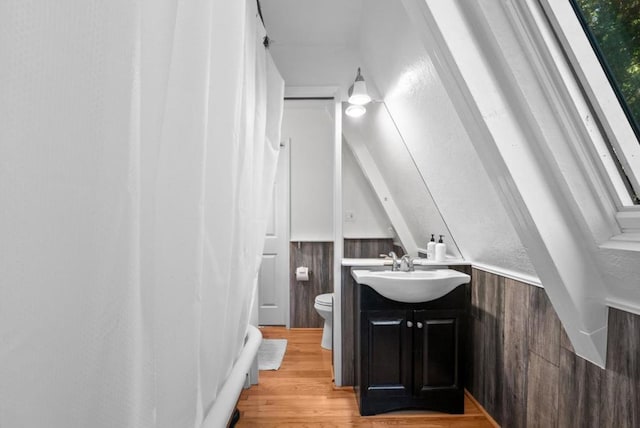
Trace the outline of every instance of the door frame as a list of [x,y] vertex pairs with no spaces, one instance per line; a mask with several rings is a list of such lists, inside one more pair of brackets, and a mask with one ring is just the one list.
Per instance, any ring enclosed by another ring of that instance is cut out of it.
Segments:
[[342,211],[342,101],[347,98],[346,89],[338,86],[285,86],[285,99],[290,98],[294,99],[299,98],[333,98],[334,106],[334,142],[333,200],[334,208],[333,216],[334,232],[334,240],[333,244],[334,252],[333,276],[334,280],[333,321],[333,348],[332,352],[334,373],[334,382],[336,386],[342,386],[342,307],[341,294],[342,290],[341,277],[343,250]]
[[275,221],[281,221],[284,242],[282,246],[283,250],[280,262],[283,274],[283,286],[284,297],[283,301],[285,313],[285,325],[286,329],[290,329],[290,283],[291,279],[290,264],[290,193],[290,156],[291,138],[286,135],[280,143],[280,150],[278,162],[284,159],[283,173],[284,177],[281,177],[282,181],[278,190],[283,192],[280,199],[281,219]]

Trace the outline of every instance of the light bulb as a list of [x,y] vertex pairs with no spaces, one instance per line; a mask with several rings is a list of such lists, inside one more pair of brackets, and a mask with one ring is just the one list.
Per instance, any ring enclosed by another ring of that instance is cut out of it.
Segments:
[[353,104],[354,105],[350,105],[346,108],[345,112],[348,116],[356,118],[362,116],[366,113],[366,109],[363,105]]

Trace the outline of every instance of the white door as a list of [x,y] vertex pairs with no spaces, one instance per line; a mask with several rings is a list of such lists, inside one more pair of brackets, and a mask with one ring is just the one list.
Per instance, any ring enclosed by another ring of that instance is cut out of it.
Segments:
[[273,202],[268,223],[262,260],[258,279],[259,325],[284,325],[289,326],[288,311],[289,293],[289,253],[288,249],[289,193],[289,140],[280,144],[280,151],[274,188]]

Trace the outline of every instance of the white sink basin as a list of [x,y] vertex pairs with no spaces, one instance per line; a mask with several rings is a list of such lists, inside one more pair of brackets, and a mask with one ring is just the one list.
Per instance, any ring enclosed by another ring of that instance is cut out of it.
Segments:
[[447,294],[460,285],[470,282],[470,276],[466,274],[450,269],[436,269],[434,270],[418,270],[409,272],[401,271],[352,270],[352,275],[357,283],[367,285],[386,298],[396,301],[410,303],[423,302],[437,299]]

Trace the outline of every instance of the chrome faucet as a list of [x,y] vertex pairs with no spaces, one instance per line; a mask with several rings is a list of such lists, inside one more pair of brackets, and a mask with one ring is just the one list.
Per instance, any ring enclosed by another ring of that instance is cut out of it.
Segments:
[[391,251],[389,254],[389,257],[392,258],[392,271],[398,271],[400,267],[400,264],[398,260],[397,256],[395,252]]
[[[412,258],[407,254],[405,254],[401,259],[399,265],[399,270],[404,271],[413,271],[415,270]],[[407,266],[404,269],[403,266]]]

